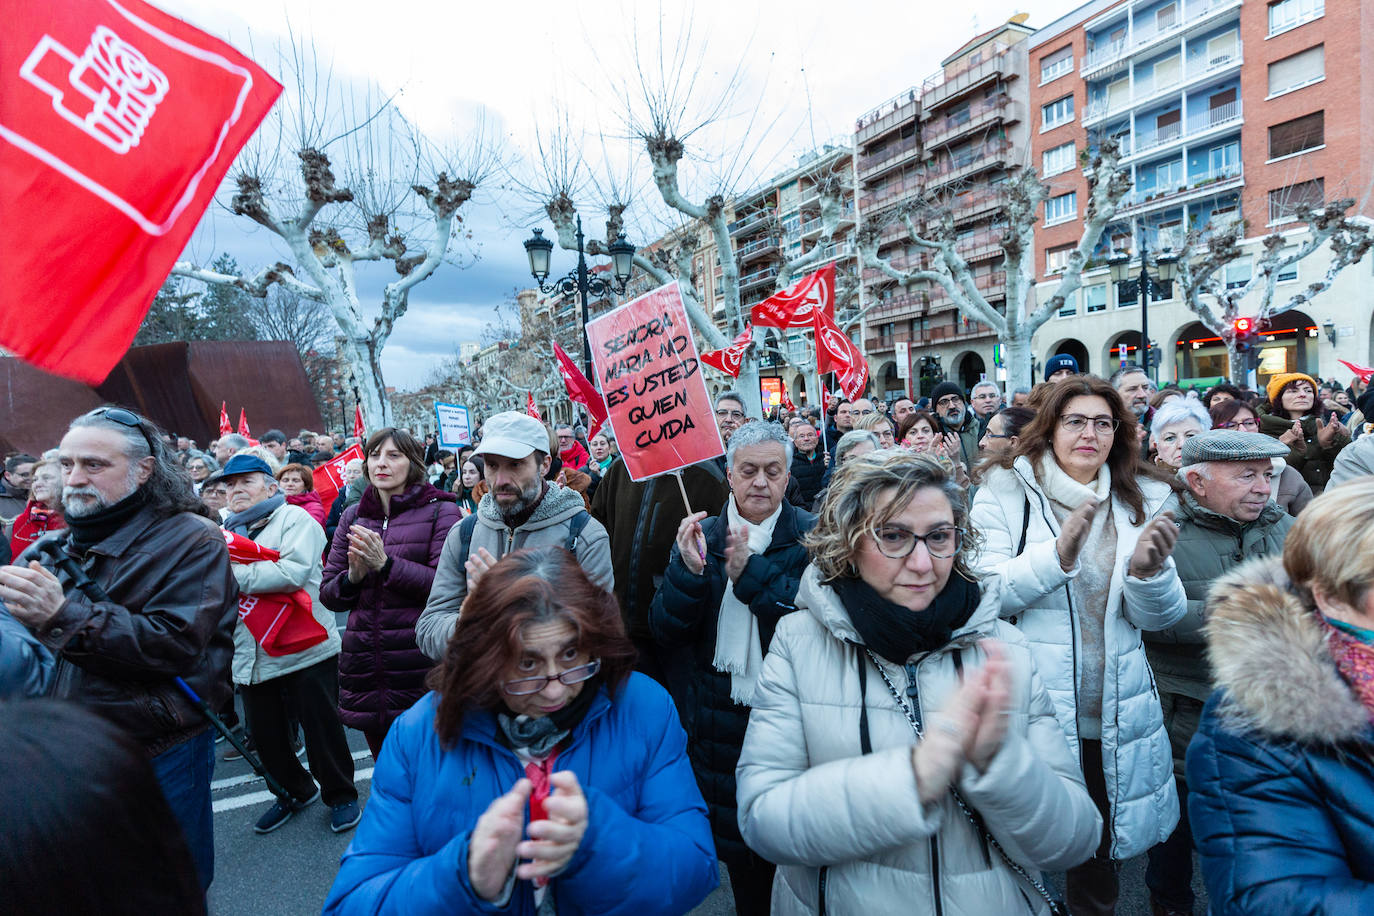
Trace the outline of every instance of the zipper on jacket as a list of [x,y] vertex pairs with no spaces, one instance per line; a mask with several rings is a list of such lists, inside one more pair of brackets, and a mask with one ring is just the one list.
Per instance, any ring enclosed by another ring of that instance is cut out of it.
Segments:
[[818,916],[826,916],[826,891],[828,872],[829,866],[822,866],[819,871],[818,880]]
[[[940,882],[940,861],[938,832],[930,836],[929,845],[932,891],[935,916],[943,916],[942,892]],[[905,692],[911,701],[913,714],[920,729],[924,732],[924,722],[918,686],[918,665],[908,661],[904,666],[908,681]]]

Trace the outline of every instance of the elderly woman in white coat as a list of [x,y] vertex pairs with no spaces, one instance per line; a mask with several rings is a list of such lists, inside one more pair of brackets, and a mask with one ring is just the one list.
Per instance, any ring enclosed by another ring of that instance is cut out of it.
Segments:
[[999,573],[1006,584],[1000,612],[1025,633],[1056,708],[1057,717],[1083,769],[1085,781],[1107,824],[1096,856],[1066,875],[1067,904],[1074,915],[1114,913],[1118,887],[1116,863],[1142,853],[1171,834],[1179,816],[1170,748],[1155,682],[1143,649],[1141,631],[1166,629],[1186,613],[1186,597],[1170,557],[1178,532],[1170,515],[1158,515],[1172,489],[1139,466],[1135,417],[1108,383],[1093,376],[1075,376],[1053,384],[1014,448],[986,476],[974,500],[971,520],[986,539],[978,561],[983,571]]
[[1037,880],[1041,870],[1064,870],[1090,857],[1102,827],[1021,633],[998,617],[1003,588],[996,575],[977,582],[966,564],[973,543],[963,490],[932,457],[881,450],[849,461],[836,473],[818,523],[805,540],[813,556],[797,595],[798,612],[782,617],[764,662],[737,771],[739,821],[743,839],[758,855],[778,864],[772,891],[773,915],[838,913],[1045,914],[1051,898]]

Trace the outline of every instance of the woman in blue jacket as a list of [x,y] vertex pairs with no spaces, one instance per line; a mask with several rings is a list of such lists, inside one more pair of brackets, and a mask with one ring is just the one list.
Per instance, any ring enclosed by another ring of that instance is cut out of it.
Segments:
[[1187,756],[1190,822],[1202,862],[1213,916],[1374,913],[1374,627],[1374,478],[1366,477],[1329,490],[1308,504],[1288,534],[1281,562],[1265,557],[1240,567],[1214,585],[1208,601],[1208,652],[1218,689],[1207,704]]
[[592,584],[566,550],[550,548],[511,553],[477,579],[441,666],[431,676],[432,691],[395,722],[376,765],[370,802],[324,907],[324,914],[454,914],[499,912],[534,916],[548,900],[559,914],[682,914],[696,906],[717,884],[716,862],[704,805],[685,755],[685,737],[668,694],[649,678],[631,672],[635,655],[613,597]]

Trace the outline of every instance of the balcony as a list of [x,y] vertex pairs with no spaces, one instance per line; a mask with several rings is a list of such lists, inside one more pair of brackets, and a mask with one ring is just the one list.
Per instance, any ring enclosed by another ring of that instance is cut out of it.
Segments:
[[[990,301],[1004,296],[1006,280],[1006,272],[1002,270],[998,270],[974,275],[974,284],[983,296]],[[935,309],[950,306],[952,302],[942,286],[937,284],[932,286],[930,297],[931,308]]]
[[[799,229],[799,237],[804,240],[814,234],[819,233],[822,227],[823,217],[817,216],[801,222]],[[846,223],[853,223],[855,216],[855,210],[852,205],[842,209],[838,217],[837,228]]]
[[772,282],[777,277],[778,271],[777,266],[771,266],[740,276],[739,287],[741,294],[747,291]]
[[1007,155],[1013,145],[1007,140],[995,140],[981,144],[975,144],[961,151],[954,156],[943,159],[928,166],[925,172],[927,186],[933,188],[959,180],[985,169],[1005,166],[1008,160]]
[[858,205],[861,210],[870,211],[891,204],[907,197],[914,196],[920,191],[924,184],[921,177],[914,174],[898,181],[890,181],[883,188],[861,198]]
[[1153,191],[1143,195],[1137,190],[1131,191],[1122,201],[1117,213],[1118,218],[1168,206],[1173,206],[1198,198],[1240,187],[1244,184],[1242,165],[1238,164],[1210,171],[1193,179],[1185,185],[1161,191]]
[[914,120],[919,116],[921,104],[919,87],[912,87],[867,112],[855,121],[855,143],[861,145],[901,124]]
[[926,292],[909,292],[895,295],[875,306],[867,317],[869,325],[881,319],[898,319],[921,316],[928,310],[928,298]]
[[[969,61],[938,71],[924,81],[921,91],[922,104],[927,111],[959,95],[998,74],[1016,70],[1010,56],[1017,48],[999,42],[983,50],[984,57],[976,62]],[[1022,54],[1025,46],[1020,45]]]
[[766,225],[775,218],[775,211],[771,208],[763,208],[740,218],[728,225],[728,232],[732,235],[741,234]]
[[924,335],[924,342],[932,344],[968,340],[988,336],[994,333],[992,328],[977,321],[972,320],[959,316],[955,325],[937,325],[926,328]]
[[1137,82],[1129,94],[1123,93],[1116,99],[1101,98],[1089,103],[1082,118],[1085,126],[1122,114],[1132,109],[1155,101],[1170,93],[1176,94],[1178,89],[1199,80],[1211,78],[1241,67],[1243,63],[1243,44],[1237,40],[1234,52],[1214,58],[1199,61],[1173,74]]
[[998,121],[1013,122],[1019,119],[1019,108],[1005,92],[972,106],[958,118],[951,116],[929,122],[923,130],[926,154],[932,154],[935,147],[949,143],[967,134],[990,125]]
[[859,157],[858,172],[861,178],[868,178],[881,173],[912,157],[912,153],[920,148],[919,139],[914,135],[886,145],[880,149]]
[[1006,206],[1007,198],[1005,191],[984,188],[968,191],[954,197],[949,204],[952,217],[957,224],[985,216],[1000,210]]
[[1004,252],[1002,244],[1005,233],[999,230],[985,230],[957,240],[956,249],[960,255],[967,263],[976,263],[991,258],[1002,256]]
[[1240,124],[1243,120],[1241,100],[1190,116],[1186,123],[1178,123],[1156,130],[1138,134],[1133,144],[1123,142],[1123,159],[1135,159],[1160,150],[1175,143],[1194,140],[1211,133]]
[[1191,0],[1174,19],[1135,29],[1129,29],[1125,38],[1090,50],[1080,61],[1081,76],[1085,79],[1091,79],[1108,68],[1121,63],[1130,55],[1137,53],[1158,42],[1177,37],[1194,26],[1201,25],[1224,11],[1241,7],[1241,0]]
[[779,248],[779,242],[776,238],[765,236],[753,240],[737,248],[736,253],[737,260],[741,265],[769,253],[776,252]]

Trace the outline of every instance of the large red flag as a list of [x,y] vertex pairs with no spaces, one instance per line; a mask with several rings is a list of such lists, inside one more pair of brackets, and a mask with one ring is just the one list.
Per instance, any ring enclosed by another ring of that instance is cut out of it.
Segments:
[[745,354],[752,341],[752,326],[746,325],[742,333],[728,346],[719,350],[703,352],[699,355],[702,362],[738,379],[742,366],[742,361]]
[[355,444],[315,469],[313,477],[314,489],[319,495],[326,506],[332,505],[338,494],[345,487],[345,466],[351,459],[366,459],[361,445]]
[[592,421],[588,434],[588,439],[595,437],[608,418],[608,413],[604,399],[564,350],[555,341],[554,349],[570,400],[585,406]]
[[280,94],[281,86],[252,61],[224,43],[139,0],[63,0],[59,4],[0,0],[5,29],[3,63],[0,72],[0,214],[9,242],[0,263],[0,344],[40,368],[94,385],[101,383],[132,342],[145,314],[237,154]]
[[220,436],[229,435],[233,430],[227,412],[227,406],[226,402],[222,401],[219,423],[219,432]]
[[528,415],[542,422],[542,417],[536,405],[532,391],[527,394],[527,400],[526,411]]
[[778,328],[811,328],[813,314],[822,313],[833,320],[835,295],[835,266],[833,262],[800,279],[787,289],[774,294],[753,307],[751,314],[752,323],[756,326]]
[[1364,382],[1368,383],[1374,374],[1374,368],[1361,366],[1354,364],[1342,359],[1338,359],[1338,362],[1342,363]]
[[360,404],[355,406],[355,411],[353,435],[361,440],[365,437],[365,427],[363,415]]
[[[325,641],[329,637],[324,628],[313,616],[311,596],[303,588],[289,592],[257,594],[239,593],[239,618],[267,654],[278,657],[297,653]],[[280,559],[280,551],[255,543],[251,538],[225,531],[224,536],[232,563],[247,564],[262,561],[274,562]]]
[[845,334],[822,312],[813,310],[817,365],[818,373],[836,372],[840,389],[851,400],[861,397],[868,378],[867,363],[862,353],[849,337]]
[[246,409],[242,407],[239,419],[237,433],[247,438],[251,438],[249,427],[246,417]]

